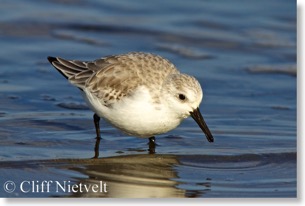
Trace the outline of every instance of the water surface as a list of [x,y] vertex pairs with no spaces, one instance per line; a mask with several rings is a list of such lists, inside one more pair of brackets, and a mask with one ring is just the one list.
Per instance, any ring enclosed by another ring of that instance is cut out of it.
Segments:
[[[31,1],[13,1],[3,0],[1,4],[0,35],[1,39],[0,62],[0,170],[0,184],[13,180],[17,186],[15,192],[7,193],[1,186],[0,193],[2,197],[66,197],[70,196],[85,197],[296,197],[296,74],[296,4],[292,1],[244,1],[240,0],[224,1],[157,1],[143,3],[139,1],[67,1],[57,0]],[[47,61],[46,56],[59,56],[69,59],[91,60],[111,54],[118,54],[132,51],[152,52],[168,58],[183,72],[196,76],[203,88],[204,98],[200,108],[215,139],[215,143],[208,143],[197,124],[189,117],[177,129],[157,137],[156,155],[148,155],[147,140],[127,136],[102,120],[101,124],[102,138],[100,148],[100,159],[90,159],[94,154],[95,134],[92,118],[93,113],[86,106],[78,90],[69,84]],[[57,191],[53,184],[49,192],[22,192],[19,186],[24,181],[36,181],[36,185],[45,180],[68,181],[72,184],[96,185],[102,181],[109,186],[108,192],[77,192]]]

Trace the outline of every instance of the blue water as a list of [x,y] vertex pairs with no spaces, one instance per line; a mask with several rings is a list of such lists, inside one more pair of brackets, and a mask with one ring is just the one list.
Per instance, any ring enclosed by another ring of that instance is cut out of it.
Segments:
[[[193,1],[171,0],[166,2],[158,0],[148,2],[138,1],[72,1],[66,0],[16,1],[2,0],[0,8],[0,158],[0,197],[51,197],[56,196],[99,197],[296,197],[296,153],[296,2],[283,0],[255,1],[234,0],[230,1]],[[170,60],[183,72],[195,76],[203,87],[204,97],[200,109],[215,139],[215,143],[208,143],[197,125],[191,118],[187,119],[175,130],[157,137],[156,155],[149,155],[147,151],[147,140],[127,136],[105,122],[101,122],[102,136],[99,159],[92,161],[95,134],[91,111],[86,106],[78,90],[69,84],[47,61],[46,56],[58,56],[69,59],[93,60],[106,55],[125,53],[132,51],[140,51],[158,54]],[[25,180],[41,182],[45,180],[70,181],[75,184],[97,184],[102,180],[110,186],[107,193],[55,191],[54,183],[49,192],[22,192],[18,186]],[[15,192],[7,193],[1,185],[9,180],[14,181],[17,186]]]

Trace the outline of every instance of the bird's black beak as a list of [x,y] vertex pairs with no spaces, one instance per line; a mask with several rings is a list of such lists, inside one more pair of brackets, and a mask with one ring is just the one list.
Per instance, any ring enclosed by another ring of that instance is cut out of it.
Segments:
[[202,116],[200,112],[199,107],[195,109],[193,110],[195,111],[190,112],[190,113],[192,117],[196,122],[205,134],[208,141],[210,142],[214,142],[214,139],[211,133]]

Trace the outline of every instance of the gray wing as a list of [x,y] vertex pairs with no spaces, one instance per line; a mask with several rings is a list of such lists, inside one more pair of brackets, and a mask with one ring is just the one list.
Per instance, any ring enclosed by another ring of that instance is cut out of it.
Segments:
[[60,58],[48,57],[50,63],[74,85],[83,90],[85,89],[103,101],[103,104],[109,105],[125,96],[132,95],[133,91],[139,86],[143,85],[155,91],[160,91],[165,78],[172,73],[179,73],[173,64],[159,56],[146,53],[140,53],[130,53],[122,55],[105,57],[91,62],[71,61]]
[[109,106],[109,105],[127,95],[132,92],[134,88],[141,84],[142,79],[138,78],[138,75],[133,70],[128,68],[120,62],[116,60],[115,56],[110,56],[90,62],[85,62],[74,60],[67,60],[57,57],[48,57],[48,59],[53,66],[66,78],[68,79],[70,83],[82,90],[89,90],[93,94],[100,99],[105,106]]
[[99,67],[92,62],[85,62],[74,60],[67,60],[57,57],[48,57],[49,62],[66,78],[74,85],[83,90],[85,86],[87,81],[99,70]]

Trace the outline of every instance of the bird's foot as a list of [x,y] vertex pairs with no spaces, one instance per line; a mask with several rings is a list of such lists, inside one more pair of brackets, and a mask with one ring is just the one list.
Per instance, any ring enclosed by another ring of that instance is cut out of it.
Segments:
[[102,137],[98,136],[96,137],[96,141],[94,149],[94,154],[95,152],[94,157],[91,158],[93,159],[97,159],[99,156],[99,147],[101,138]]
[[149,154],[155,154],[155,149],[157,145],[156,142],[155,137],[150,137],[149,140],[149,144],[148,142],[149,147],[148,152],[149,150]]

